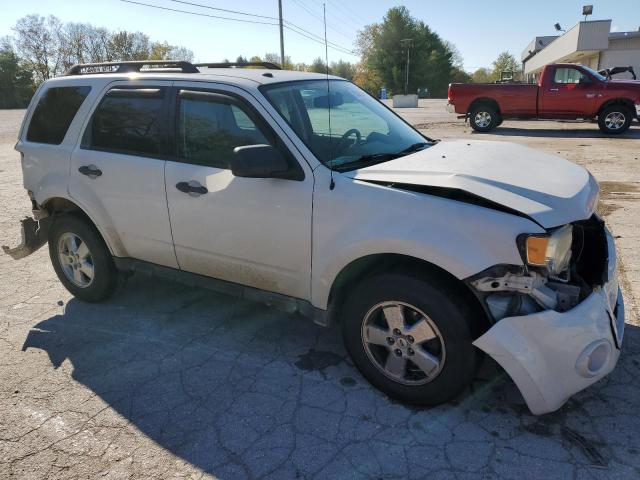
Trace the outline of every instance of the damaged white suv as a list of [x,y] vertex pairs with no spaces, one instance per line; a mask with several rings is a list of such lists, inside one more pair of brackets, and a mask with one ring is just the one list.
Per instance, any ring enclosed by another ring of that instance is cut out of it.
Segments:
[[23,244],[6,252],[19,259],[48,242],[51,261],[62,284],[79,299],[94,302],[108,298],[117,286],[118,271],[136,271],[156,274],[300,311],[321,324],[340,322],[347,349],[359,370],[376,387],[401,401],[429,405],[449,401],[472,381],[482,350],[494,358],[515,381],[532,412],[538,414],[557,410],[570,396],[611,372],[619,357],[624,326],[624,305],[618,286],[614,240],[595,211],[599,186],[586,170],[563,159],[509,143],[481,141],[435,141],[423,136],[382,104],[346,80],[317,74],[181,62],[127,62],[73,67],[67,76],[47,81],[37,92],[26,114],[16,148],[21,154],[24,184],[33,202],[34,218],[23,220]]

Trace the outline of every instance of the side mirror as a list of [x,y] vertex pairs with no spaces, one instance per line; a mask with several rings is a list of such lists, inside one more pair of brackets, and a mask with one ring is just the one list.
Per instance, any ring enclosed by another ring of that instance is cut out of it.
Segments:
[[233,155],[231,159],[231,170],[233,175],[238,177],[253,178],[291,178],[291,174],[288,163],[280,151],[269,145],[260,144],[256,145],[242,146],[234,148]]

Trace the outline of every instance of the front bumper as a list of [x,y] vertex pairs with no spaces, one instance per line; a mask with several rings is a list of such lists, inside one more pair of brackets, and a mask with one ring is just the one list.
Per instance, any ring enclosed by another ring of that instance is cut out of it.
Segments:
[[639,119],[640,119],[640,104],[635,104],[636,117]]
[[608,251],[608,281],[604,286],[595,288],[587,298],[571,310],[562,313],[552,310],[516,317],[508,317],[498,321],[492,328],[474,342],[476,346],[495,359],[511,377],[519,389],[533,414],[549,413],[558,409],[574,394],[586,388],[611,372],[618,361],[624,330],[624,302],[617,280],[615,247],[611,235],[607,231]]

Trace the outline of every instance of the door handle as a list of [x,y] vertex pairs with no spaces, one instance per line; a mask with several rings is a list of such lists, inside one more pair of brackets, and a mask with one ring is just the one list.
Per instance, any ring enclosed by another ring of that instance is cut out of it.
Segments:
[[78,168],[79,173],[80,173],[94,179],[102,175],[102,171],[92,164],[87,166],[85,165]]
[[176,188],[180,191],[188,194],[192,196],[199,196],[208,193],[208,189],[195,180],[192,180],[188,182],[180,182],[176,184]]
[[553,92],[557,92],[560,90],[557,88],[550,88],[549,91]]

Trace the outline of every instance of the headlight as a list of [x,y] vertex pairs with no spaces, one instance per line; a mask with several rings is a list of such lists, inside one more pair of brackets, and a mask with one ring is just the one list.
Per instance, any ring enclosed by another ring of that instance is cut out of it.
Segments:
[[556,230],[550,234],[538,235],[527,235],[524,237],[523,252],[527,265],[546,267],[550,274],[556,275],[566,270],[569,266],[571,256],[572,236],[572,225],[567,225]]

